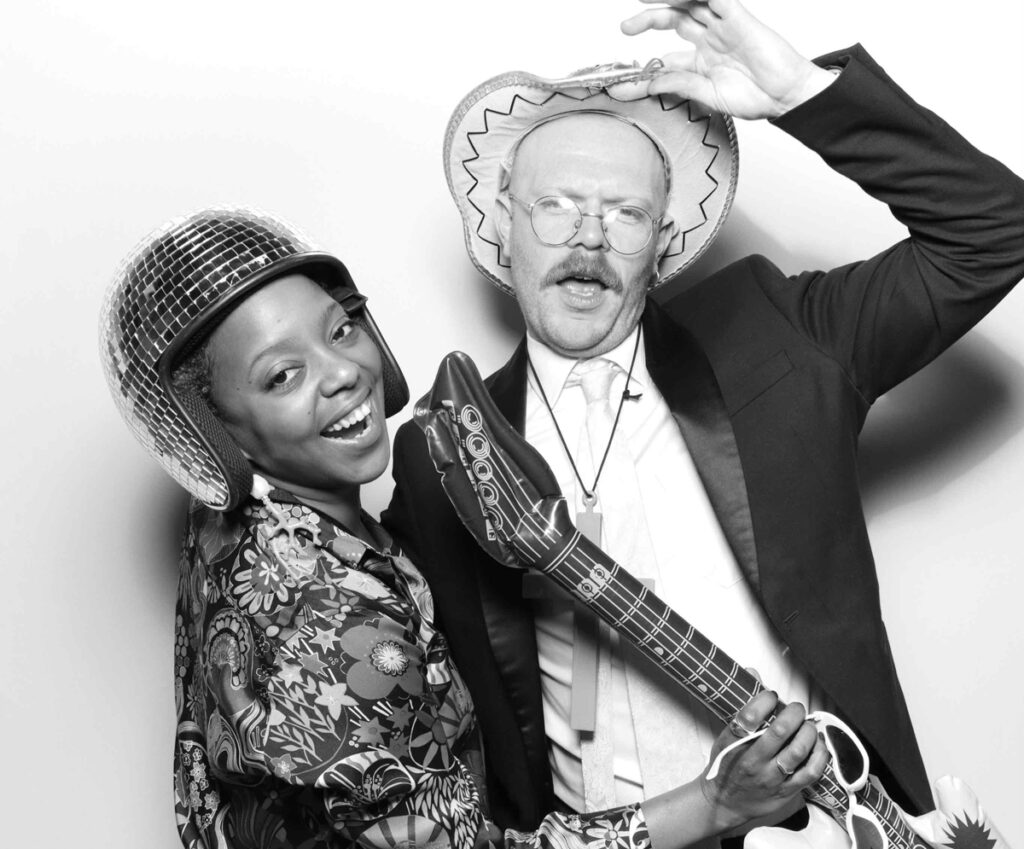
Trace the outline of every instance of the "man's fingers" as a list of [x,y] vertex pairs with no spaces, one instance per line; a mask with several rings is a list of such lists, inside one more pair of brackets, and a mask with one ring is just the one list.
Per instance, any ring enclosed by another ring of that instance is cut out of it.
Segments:
[[644,5],[654,5],[682,9],[697,5],[707,5],[708,0],[637,0]]
[[667,10],[684,11],[690,14],[696,19],[706,23],[711,22],[720,18],[713,9],[713,4],[707,0],[639,0],[643,5],[654,6]]
[[796,787],[801,788],[811,785],[820,780],[830,760],[830,755],[824,741],[815,733],[815,738],[809,755],[796,769],[790,780]]
[[766,733],[752,745],[751,751],[759,757],[769,760],[781,754],[791,740],[801,729],[806,715],[803,706],[798,703],[793,703],[780,710],[772,721]]
[[[691,48],[672,52],[659,57],[665,69],[659,75],[666,73],[675,71],[692,73],[696,71],[696,52]],[[760,682],[759,676],[753,670],[748,669],[754,676]]]
[[706,26],[691,15],[688,11],[671,8],[660,8],[641,12],[623,21],[620,26],[622,32],[628,35],[636,35],[645,31],[658,30],[664,31],[673,30],[684,39],[695,43],[704,37]]
[[693,11],[696,7],[708,10],[717,18],[725,17],[736,12],[738,8],[743,8],[737,0],[638,0],[641,4],[665,6]]
[[694,19],[706,27],[712,25],[719,20],[718,16],[714,13],[708,5],[701,3],[699,4],[694,4],[687,9],[688,14]]
[[759,693],[749,700],[746,705],[738,711],[730,727],[736,733],[741,730],[749,734],[759,729],[772,713],[778,702],[777,695],[773,691],[764,690]]
[[708,0],[707,5],[712,12],[714,12],[717,17],[722,18],[730,15],[743,8],[737,0]]
[[691,11],[698,8],[710,9],[714,4],[715,0],[637,0],[643,5],[663,7],[674,9]]
[[801,726],[774,758],[779,769],[784,775],[791,775],[797,772],[808,759],[818,742],[817,730],[811,722],[803,722]]
[[656,10],[649,10],[640,12],[622,21],[620,25],[621,31],[627,35],[636,35],[646,31],[655,30],[669,30],[675,27],[675,19],[678,13],[671,9],[661,8]]
[[689,71],[671,71],[654,78],[649,85],[648,93],[652,95],[663,94],[670,94],[683,99],[691,99],[709,106],[714,104],[714,89],[710,82],[701,74]]

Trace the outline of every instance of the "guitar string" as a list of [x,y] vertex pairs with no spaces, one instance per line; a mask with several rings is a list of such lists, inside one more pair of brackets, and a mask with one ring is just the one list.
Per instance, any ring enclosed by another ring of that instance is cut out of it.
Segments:
[[[739,684],[738,677],[727,672],[719,665],[710,666],[714,661],[714,654],[721,653],[725,659],[729,661],[734,669],[741,669],[737,663],[730,658],[695,628],[687,622],[688,630],[703,637],[712,649],[710,653],[702,650],[699,646],[695,645],[692,638],[678,632],[677,627],[666,618],[663,625],[658,625],[656,620],[648,625],[655,627],[656,631],[663,634],[667,633],[665,625],[669,625],[683,646],[692,645],[697,657],[704,662],[698,664],[706,670],[713,669],[724,676],[724,680],[714,682],[719,685],[720,691],[736,698],[735,693],[729,689],[729,684]],[[536,525],[532,530],[542,540],[544,536],[544,528],[537,519],[528,512],[533,506],[520,481],[514,476],[503,474],[502,475],[514,488],[519,489],[528,502],[528,506],[522,511],[527,520],[532,522]],[[825,788],[831,797],[841,802],[848,795],[848,791],[826,772],[817,784],[831,785]],[[666,659],[663,655],[659,655],[648,646],[648,642],[641,633],[631,635],[639,650],[648,654],[651,659],[662,664]],[[603,565],[588,557],[581,563],[576,565],[575,572],[578,579],[586,578],[589,574],[588,566]],[[623,596],[636,610],[646,616],[646,612],[636,606],[635,601],[644,601],[642,593],[648,591],[640,585],[642,590],[632,599],[628,596]],[[616,618],[615,614],[625,606],[620,601],[620,607],[605,611],[609,617],[621,627],[627,624],[628,620]],[[699,680],[699,676],[686,676],[682,678],[673,675],[679,683],[688,689],[694,689],[693,679]],[[903,829],[899,829],[889,839],[895,838],[902,846],[910,846],[900,833]],[[670,617],[674,616],[685,622],[676,612],[662,602]],[[604,566],[610,573],[623,572],[628,575],[617,563],[611,570]],[[887,811],[874,811],[892,825]],[[702,692],[698,689],[695,695],[699,698],[710,698],[707,693]],[[685,657],[687,652],[672,652],[676,657]],[[582,553],[575,551],[570,553],[571,557],[576,558]],[[601,596],[611,596],[610,592],[606,589]],[[718,699],[728,705],[728,700]],[[905,828],[905,824],[899,819],[900,824]],[[512,518],[504,515],[503,510],[503,519]],[[847,800],[847,811],[851,806]],[[568,563],[568,556],[563,562]],[[711,679],[714,680],[714,675],[710,675]],[[720,718],[727,718],[727,714]],[[735,708],[738,710],[742,704]],[[885,796],[880,798],[887,800]],[[587,560],[591,560],[588,565]],[[621,581],[621,577],[616,576]]]
[[[719,690],[733,697],[734,701],[719,698],[719,702],[724,703],[724,710],[720,704],[715,704],[712,709],[724,719],[728,717],[730,711],[734,713],[739,710],[748,699],[741,699],[730,690],[730,683],[741,686],[751,697],[756,690],[749,686],[743,687],[738,675],[731,674],[715,661],[714,653],[703,651],[693,638],[679,633],[672,634],[676,629],[675,624],[668,621],[661,623],[648,615],[648,611],[642,609],[643,623],[651,630],[669,637],[675,636],[683,651],[675,650],[670,653],[690,661],[690,665],[708,670],[705,677],[709,678],[717,685]],[[589,571],[588,566],[596,565],[583,563],[575,566],[575,577],[579,580],[587,577]],[[679,682],[691,688],[696,676],[688,676]],[[734,669],[739,669],[738,665],[722,651],[723,656]],[[543,530],[538,523],[536,528],[532,529],[542,540]],[[636,634],[637,638],[644,643],[643,634]],[[695,629],[690,626],[691,633],[699,633]],[[705,639],[710,646],[714,645]],[[750,676],[751,683],[755,680]]]
[[[673,624],[670,631],[666,631],[664,627],[659,627],[660,631],[670,637],[676,637],[682,646],[692,646],[696,653],[696,659],[693,659],[693,652],[686,652],[691,658],[691,664],[707,667],[709,663],[715,663],[713,655],[700,650],[700,647],[694,644],[695,641],[678,632],[672,633],[676,629]],[[521,491],[524,499],[528,505],[523,511],[526,515],[532,508],[532,502],[526,492],[522,488],[521,482],[513,475],[502,474],[506,481],[506,492],[510,486]],[[757,690],[745,685],[742,690],[750,694],[741,701],[737,700],[735,704],[725,701],[726,708],[729,712],[720,717],[724,719],[738,711]],[[715,666],[715,671],[721,674],[722,678],[717,680],[713,679],[720,689],[727,689],[730,682],[739,684],[738,676],[731,675],[726,671]],[[735,669],[742,669],[735,661],[722,651],[690,624],[686,623],[689,628],[723,656]],[[583,564],[577,571],[577,579],[584,579],[588,574],[587,564]],[[543,540],[543,529],[538,522],[534,530],[537,536]],[[748,676],[750,682],[756,686],[756,679],[744,670],[744,674]],[[663,606],[674,615],[681,619],[676,612],[672,610],[659,599]],[[657,620],[644,622],[649,627],[657,626]],[[503,520],[511,524],[511,517],[503,515]],[[538,521],[527,514],[528,521]]]
[[[679,633],[672,634],[675,629],[674,624],[669,631],[662,626],[658,629],[668,637],[675,636],[683,647],[688,650],[682,653],[690,658],[691,665],[708,667],[708,663],[714,663],[714,657],[703,651],[690,639]],[[719,688],[728,691],[729,682],[739,683],[737,676],[731,676],[723,669],[719,669],[715,665],[714,672],[721,674],[722,678],[715,678],[713,673],[711,678]],[[740,701],[737,696],[735,704],[725,700],[726,709],[735,714],[756,691],[747,686],[742,689],[751,692],[749,697]],[[586,578],[590,570],[585,568],[587,564],[583,564],[576,570],[576,578],[581,579]],[[509,485],[521,490],[521,483],[513,476],[503,474]],[[651,621],[646,611],[643,611],[645,618],[645,624],[650,628],[657,626],[657,621]],[[532,529],[543,540],[543,529],[538,522],[536,527]],[[720,652],[735,668],[739,668],[737,664],[723,652]],[[752,676],[748,676],[751,682],[757,681]],[[509,521],[511,517],[503,516],[503,520]],[[527,516],[528,520],[536,522],[533,517]],[[705,641],[712,645],[710,641],[701,634]],[[729,713],[725,713],[721,718],[728,718]],[[719,709],[713,708],[717,714]],[[532,509],[532,503],[527,509]],[[691,646],[694,651],[688,651]],[[524,497],[529,497],[523,492]],[[697,633],[696,629],[691,629]]]
[[[826,797],[822,799],[834,816],[845,814],[865,818],[857,813],[857,809],[863,809],[876,820],[880,818],[893,830],[888,834],[880,827],[880,823],[876,826],[883,840],[902,849],[930,849],[917,839],[884,791],[869,784],[861,792],[864,799],[858,799],[857,795],[846,790],[828,773],[835,770],[830,762],[823,777],[814,785],[815,789],[827,784],[826,794],[837,803],[831,805]],[[680,643],[685,646],[694,644],[692,638],[682,634],[670,618],[674,617],[687,625],[691,635],[699,635],[711,647],[711,652],[702,651],[699,646],[693,645],[698,657],[704,661],[699,665],[707,675],[709,668],[724,675],[718,701],[729,705],[728,700],[721,698],[721,692],[735,697],[735,693],[729,689],[729,683],[738,684],[738,676],[711,666],[715,654],[721,651],[695,628],[662,602],[668,615],[659,626],[657,619],[653,624],[657,632],[666,633],[669,629],[674,632]],[[603,566],[612,577],[623,583],[621,575],[629,575],[628,571],[600,552],[612,564],[610,568],[585,552],[580,553],[578,543],[574,544],[565,545],[566,554],[562,556],[562,561],[575,571],[576,580],[566,577],[570,591],[581,580],[587,577],[594,566]],[[535,508],[536,501],[525,489],[521,480],[515,475],[509,474],[504,460],[497,456],[494,460],[500,462],[498,469],[506,480],[505,491],[513,497],[516,490],[521,494],[518,500],[519,516],[532,525],[531,529],[539,541],[545,538],[546,527],[532,512]],[[627,633],[641,651],[647,653],[655,663],[663,664],[666,659],[650,649],[649,642],[643,635],[635,635]],[[639,590],[631,589],[632,595],[621,593],[622,599],[638,612],[647,615],[638,602],[642,605],[646,591],[641,585]],[[604,610],[606,619],[624,626],[626,619],[618,620],[615,615],[627,607],[620,599],[618,608],[605,609],[592,602],[592,606],[599,611]],[[483,460],[490,455],[489,449],[476,456],[465,441],[459,439],[456,431],[456,444],[460,443],[472,454]],[[699,676],[684,676],[676,680],[685,686],[690,679]],[[814,796],[822,791],[806,787],[804,792]],[[741,668],[724,653],[720,653],[731,662],[734,671]],[[609,597],[613,594],[607,587],[599,597]],[[681,659],[688,657],[686,652],[674,652],[675,656]],[[706,694],[699,691],[695,694],[698,698],[708,698]],[[485,448],[489,448],[487,434],[479,434],[485,439]],[[477,493],[487,508],[486,501],[478,488]],[[500,512],[500,518],[516,518],[506,516],[503,510],[492,512]],[[483,426],[476,426],[475,431],[481,431]],[[476,481],[469,475],[476,489]],[[660,601],[655,594],[651,593],[652,597]]]
[[[888,797],[877,793],[859,801],[854,794],[850,794],[835,776],[835,764],[829,764],[826,771],[815,785],[808,789],[831,808],[836,809],[842,814],[859,806],[872,813],[883,823],[889,826],[891,832],[886,836],[891,843],[904,848],[913,845],[907,840],[910,832]],[[575,552],[563,560],[567,573],[571,567],[582,578],[587,574],[570,560],[579,558],[580,552]],[[642,633],[623,629],[627,634],[631,632],[640,649],[644,650]],[[616,620],[614,614],[620,613],[624,605],[620,603],[618,607],[611,607],[609,618],[622,624],[622,620]],[[621,581],[622,566],[617,566],[609,571],[613,578]],[[664,662],[664,658],[654,653],[646,652],[652,660]],[[595,598],[595,602],[613,593],[607,589]],[[594,608],[599,611],[609,611],[608,607],[595,603]],[[703,652],[695,646],[699,657],[709,657],[708,653]],[[699,691],[694,694],[699,697],[708,695]],[[685,685],[691,682],[674,677]],[[588,565],[584,556],[583,563],[584,568]],[[627,596],[627,600],[632,604],[632,599]],[[865,802],[875,802],[871,806]],[[720,665],[716,671],[722,671]]]
[[[871,801],[870,797],[874,795],[878,797],[877,801],[869,807],[842,786],[827,770],[814,786],[826,785],[825,789],[828,795],[838,803],[836,807],[842,808],[845,800],[845,814],[859,806],[881,818],[894,830],[891,835],[881,835],[890,841],[898,844],[903,849],[909,849],[920,844],[908,842],[907,837],[913,838],[913,834],[897,811],[895,823],[889,816],[895,812],[895,806],[885,794],[876,790],[875,794],[865,793],[865,801]],[[657,620],[648,626],[654,627],[658,633],[666,633],[666,624],[670,627],[679,641],[683,646],[692,645],[699,659],[705,661],[698,665],[706,671],[710,668],[721,673],[725,678],[720,683],[720,692],[738,698],[734,692],[729,689],[729,683],[738,684],[738,676],[731,674],[720,667],[709,667],[714,660],[714,654],[719,653],[730,662],[734,670],[740,670],[739,665],[710,641],[697,629],[680,616],[654,594],[649,593],[663,605],[667,614],[660,626]],[[515,475],[510,474],[507,468],[494,467],[506,481],[505,492],[512,494],[517,489],[521,496],[519,503],[520,513],[526,521],[535,525],[531,529],[538,539],[544,539],[545,529],[537,517],[533,515],[534,501],[525,490],[522,481]],[[610,568],[594,559],[588,554],[579,551],[578,546],[574,546],[563,559],[563,563],[569,563],[570,559],[583,561],[573,565],[577,581],[588,577],[590,568],[596,565],[602,566],[621,582],[618,572],[636,581],[623,567],[608,558],[612,565]],[[677,626],[670,621],[673,616],[687,625],[691,634],[699,635],[713,649],[710,653],[693,644],[693,639],[679,632]],[[650,648],[647,641],[642,634],[630,635],[640,651],[648,653],[650,658],[657,663],[663,664],[665,658],[659,655]],[[632,600],[627,594],[621,597],[637,611],[647,615],[636,603],[644,601],[644,594],[650,592],[638,584],[640,590],[633,589]],[[623,626],[627,620],[616,618],[616,613],[626,607],[623,601],[619,601],[619,609],[605,610],[607,618]],[[689,690],[691,678],[699,678],[699,676],[686,676],[676,680]],[[695,695],[699,698],[711,701],[708,695],[698,690]],[[683,658],[687,656],[687,652],[673,652],[676,657]],[[728,700],[719,697],[719,701],[729,706]],[[606,589],[601,596],[611,596],[611,592]],[[826,769],[834,772],[834,768],[830,763]],[[501,510],[502,519],[514,518],[506,516]],[[870,784],[864,791],[873,789]],[[880,809],[879,805],[884,805],[884,810]],[[808,788],[813,794],[816,792]],[[505,465],[502,459],[501,466]],[[713,673],[710,677],[714,680]]]
[[[726,699],[719,698],[718,703],[713,702],[708,706],[724,720],[730,713],[722,710],[722,704],[739,709],[747,700],[738,697],[728,685],[737,683],[735,676],[731,676],[719,666],[709,665],[714,663],[713,653],[704,651],[685,635],[679,635],[683,651],[673,652],[681,660],[689,659],[691,666],[703,667],[705,673],[704,677],[719,685],[719,691],[736,699],[732,704]],[[589,574],[589,568],[596,564],[576,551],[568,554],[562,561],[563,574],[573,574],[581,580]],[[697,674],[673,677],[699,698],[707,701],[711,695],[694,686],[694,680],[701,680],[699,669]],[[637,642],[640,650],[657,662],[664,662],[665,658],[657,655],[645,643],[642,630],[639,634],[632,628],[622,629]],[[611,590],[606,586],[603,592],[592,599],[593,606],[599,612],[609,613],[609,608],[601,602],[614,602],[614,586]],[[844,799],[846,791],[837,783],[825,781],[825,786],[837,800]],[[620,601],[618,607],[611,607],[609,618],[620,625],[625,623],[614,614],[619,614],[624,606]],[[614,580],[620,580],[621,566],[609,570]],[[640,610],[649,627],[651,623],[646,611]],[[669,629],[654,627],[652,630],[667,634]],[[539,534],[543,530],[538,523],[536,530]],[[724,674],[724,680],[717,677],[715,673]],[[731,661],[732,668],[739,669],[738,665]],[[678,631],[675,625],[670,624],[670,629]]]
[[[896,810],[888,798],[879,794],[877,802],[885,807],[868,806],[856,799],[855,795],[851,794],[827,771],[814,786],[823,785],[828,798],[824,796],[821,790],[812,793],[834,810],[839,809],[840,815],[861,806],[866,811],[875,815],[891,827],[892,833],[886,836],[889,841],[905,849],[909,849],[911,845],[904,836],[907,828],[901,819],[893,820],[891,814]],[[615,579],[622,580],[617,573],[623,571],[621,566],[617,566],[609,571]],[[569,557],[576,557],[578,553],[574,552],[562,560],[563,564],[569,564]],[[652,660],[662,661],[666,658],[653,654],[649,654]],[[619,611],[621,608],[611,608],[610,618],[614,619],[613,614]],[[538,522],[535,532],[543,532],[543,528]],[[633,635],[637,643],[642,642],[641,635]],[[673,675],[681,683],[688,683],[688,679],[680,679]],[[595,603],[595,609],[608,610]],[[586,573],[579,570],[579,577],[585,577]],[[602,565],[593,560],[591,565]],[[610,593],[606,590],[599,598]],[[828,768],[834,772],[834,767],[830,764]],[[706,695],[698,692],[696,696]],[[739,666],[733,662],[734,668]]]
[[[691,625],[688,634],[676,634],[676,644],[673,648],[668,639],[663,640],[666,654],[658,654],[654,645],[658,637],[671,638],[678,627],[669,616],[652,615],[650,610],[637,607],[630,596],[624,596],[625,601],[609,609],[608,614],[616,626],[626,630],[635,641],[642,644],[641,650],[666,663],[678,659],[699,671],[692,674],[672,676],[689,689],[698,691],[694,694],[707,700],[714,699],[710,707],[723,721],[736,713],[760,688],[754,679]],[[577,580],[586,579],[593,564],[577,564],[566,561],[567,570],[572,569]],[[701,690],[694,682],[712,681],[718,694]],[[632,622],[622,612],[627,606],[635,609],[637,613]],[[613,602],[612,591],[605,589],[595,602],[605,599]],[[703,638],[712,650],[704,650],[696,636]],[[646,590],[642,588],[635,594],[643,603]],[[752,686],[743,684],[742,675],[747,675]],[[735,693],[738,687],[743,695]],[[733,671],[726,670],[729,665]]]
[[[729,692],[729,682],[739,684],[738,675],[732,675],[724,669],[716,669],[717,672],[724,676],[724,680],[714,681],[718,686],[719,691],[724,691],[738,700],[738,697]],[[738,703],[733,705],[726,701],[727,709],[734,715],[757,690],[748,685],[743,688],[747,697]],[[520,490],[523,496],[529,498],[522,488],[521,483],[514,475],[503,474],[507,481],[506,490],[504,491],[509,491],[508,485]],[[709,655],[705,652],[701,651],[698,646],[694,646],[698,653],[696,658],[707,661],[698,665],[707,667],[708,663],[713,662],[713,655]],[[679,682],[690,688],[695,688],[692,680],[683,679]],[[740,669],[738,665],[722,651],[722,654],[732,665],[734,669]],[[708,644],[716,649],[713,645],[713,643],[701,634],[701,635]],[[685,646],[687,641],[680,639],[681,644]],[[750,680],[753,684],[756,680],[750,675]],[[729,716],[726,714],[719,717],[725,719]],[[699,697],[702,695],[698,692],[696,695]],[[585,577],[581,573],[580,578]],[[697,631],[698,635],[701,632]]]

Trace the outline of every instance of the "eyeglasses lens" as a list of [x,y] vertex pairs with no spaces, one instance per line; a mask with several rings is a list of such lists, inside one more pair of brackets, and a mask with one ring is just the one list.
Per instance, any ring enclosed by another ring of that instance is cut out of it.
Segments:
[[832,757],[832,765],[836,775],[847,790],[856,790],[861,787],[866,776],[867,764],[861,751],[852,738],[841,728],[835,725],[825,724],[821,729],[824,733],[827,746]]
[[649,243],[653,230],[653,222],[650,215],[640,207],[620,206],[610,210],[604,217],[604,227],[609,244],[617,251],[624,254],[638,253]]
[[888,849],[889,841],[877,820],[868,809],[858,806],[853,806],[847,816],[847,829],[852,842],[852,849]]
[[[532,205],[531,223],[538,238],[547,245],[562,245],[572,239],[582,225],[583,215],[577,205],[569,198],[552,196],[541,198]],[[643,208],[628,206],[619,206],[609,209],[602,217],[602,226],[609,246],[617,252],[627,255],[637,253],[647,245],[653,235],[653,219]]]
[[582,217],[576,204],[567,198],[559,197],[544,197],[534,203],[531,214],[531,222],[539,239],[548,245],[561,245],[570,240],[578,230],[582,222]]

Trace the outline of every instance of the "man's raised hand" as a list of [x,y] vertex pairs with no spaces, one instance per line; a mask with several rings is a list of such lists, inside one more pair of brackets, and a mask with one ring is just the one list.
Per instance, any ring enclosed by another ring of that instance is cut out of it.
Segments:
[[739,118],[754,119],[778,117],[821,91],[834,80],[833,75],[802,56],[784,39],[753,16],[736,0],[639,0],[650,7],[621,23],[623,33],[633,36],[649,30],[673,30],[693,47],[661,57],[668,72],[653,78],[648,87],[649,94],[672,94],[701,102],[710,108]]

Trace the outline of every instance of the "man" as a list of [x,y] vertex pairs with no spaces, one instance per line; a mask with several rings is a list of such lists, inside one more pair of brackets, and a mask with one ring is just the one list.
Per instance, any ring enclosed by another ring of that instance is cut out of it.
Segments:
[[[873,770],[896,800],[912,813],[931,807],[923,765],[889,651],[857,484],[856,438],[873,400],[935,357],[978,320],[1024,275],[1024,183],[907,97],[858,46],[810,63],[733,0],[676,1],[626,21],[625,32],[674,28],[695,50],[672,56],[644,88],[602,90],[588,77],[567,89],[518,76],[488,81],[463,101],[449,128],[449,181],[464,218],[470,256],[488,278],[515,293],[526,322],[527,339],[487,384],[496,404],[547,460],[578,517],[578,524],[739,661],[755,667],[783,699],[836,709],[868,744]],[[395,496],[384,521],[428,576],[459,667],[465,672],[484,731],[492,803],[498,823],[530,826],[556,797],[573,809],[652,794],[677,770],[676,782],[703,769],[713,728],[704,713],[620,648],[599,648],[598,683],[594,731],[576,722],[573,668],[584,631],[562,603],[522,584],[520,575],[488,562],[448,507],[418,431],[406,425],[395,439]],[[731,129],[681,97],[745,119],[769,118],[893,210],[911,237],[863,263],[788,278],[763,257],[748,257],[658,307],[646,293],[693,261],[714,237],[731,201]]]

